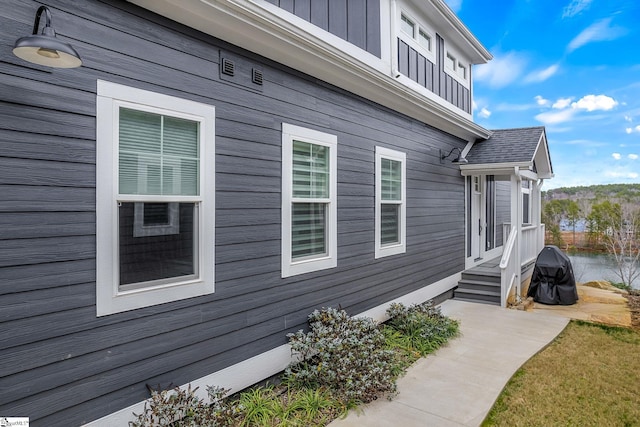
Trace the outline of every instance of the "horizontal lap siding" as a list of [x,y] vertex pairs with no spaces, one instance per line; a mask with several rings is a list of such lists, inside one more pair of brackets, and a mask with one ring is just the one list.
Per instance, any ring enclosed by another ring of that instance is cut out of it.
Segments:
[[[286,333],[304,327],[307,315],[316,307],[341,305],[351,313],[361,312],[462,270],[464,245],[464,184],[457,168],[439,162],[439,149],[462,148],[464,142],[396,113],[121,1],[108,2],[60,0],[50,3],[60,37],[71,41],[86,62],[80,69],[52,70],[19,61],[8,48],[0,50],[0,255],[0,414],[30,415],[33,426],[79,425],[149,397],[145,384],[184,384],[285,343]],[[96,318],[95,304],[95,93],[97,78],[215,105],[216,111],[216,294]],[[280,277],[281,122],[309,127],[338,136],[338,268],[284,279]],[[374,260],[374,158],[376,145],[407,152],[407,254]],[[11,0],[0,12],[0,32],[6,41],[29,32],[36,5],[19,0]],[[240,70],[261,67],[265,81],[261,90],[219,80],[218,67],[220,51],[234,53]]]

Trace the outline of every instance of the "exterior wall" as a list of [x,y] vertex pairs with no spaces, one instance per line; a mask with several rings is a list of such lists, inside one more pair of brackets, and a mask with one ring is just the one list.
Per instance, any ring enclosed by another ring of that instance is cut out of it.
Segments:
[[[305,327],[307,315],[317,307],[340,305],[351,313],[359,313],[461,271],[464,267],[464,181],[455,165],[439,163],[439,149],[463,148],[465,142],[309,77],[148,12],[121,0],[95,1],[52,0],[44,3],[51,7],[58,36],[73,43],[85,62],[78,69],[50,69],[22,62],[7,48],[0,50],[0,220],[0,414],[30,416],[32,425],[65,426],[85,423],[150,397],[146,386],[184,384],[286,343],[286,333]],[[95,164],[96,160],[96,79],[107,80],[216,106],[216,290],[214,294],[96,318]],[[281,125],[283,121],[338,135],[338,268],[281,279],[280,258]],[[407,253],[374,260],[374,146],[383,146],[407,153]],[[0,31],[5,47],[31,31],[37,4],[20,0],[7,0],[0,10]],[[233,57],[238,76],[230,81],[219,78],[220,57]],[[264,85],[258,88],[245,81],[254,66],[263,70]]]
[[510,180],[499,180],[506,177],[496,177],[495,185],[496,183],[496,246],[501,246],[504,240],[503,223],[510,223],[510,211],[511,207],[510,200]]
[[444,40],[438,35],[436,38],[436,52],[437,64],[434,64],[401,39],[397,38],[398,46],[398,71],[414,81],[467,113],[471,113],[471,91],[444,71]]
[[323,0],[265,0],[347,41],[380,58],[381,52],[380,7],[380,0],[345,0],[341,1]]

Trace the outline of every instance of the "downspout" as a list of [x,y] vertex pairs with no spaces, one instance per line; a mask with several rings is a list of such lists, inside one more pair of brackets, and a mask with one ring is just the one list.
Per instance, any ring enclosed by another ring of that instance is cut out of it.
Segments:
[[391,69],[392,77],[396,79],[402,76],[398,69],[398,43],[396,39],[397,37],[396,27],[397,25],[396,21],[397,11],[397,0],[391,0],[391,14],[390,33],[391,50]]

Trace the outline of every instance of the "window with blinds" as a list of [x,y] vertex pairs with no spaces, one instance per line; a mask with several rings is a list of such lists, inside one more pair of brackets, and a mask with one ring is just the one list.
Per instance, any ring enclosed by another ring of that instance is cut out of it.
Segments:
[[405,153],[376,146],[376,258],[389,255],[405,252],[406,248],[405,242],[406,230],[405,222],[406,218],[405,195],[405,161],[406,157]]
[[214,289],[215,203],[215,106],[99,80],[97,84],[97,125],[96,198],[97,244],[96,289],[97,315],[101,316],[212,293]]
[[282,242],[283,249],[282,266],[283,277],[336,266],[336,248],[337,244],[336,221],[337,214],[336,205],[336,152],[337,138],[333,135],[293,125],[283,124],[283,192],[282,197],[283,229]]

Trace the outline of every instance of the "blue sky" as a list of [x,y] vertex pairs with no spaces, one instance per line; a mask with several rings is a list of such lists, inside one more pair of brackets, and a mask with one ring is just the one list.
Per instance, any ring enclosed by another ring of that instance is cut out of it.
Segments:
[[474,121],[488,129],[545,125],[556,178],[546,182],[544,188],[613,183],[640,183],[640,28],[640,0],[501,0],[497,2],[486,0],[445,0],[494,57],[490,64],[474,66]]

